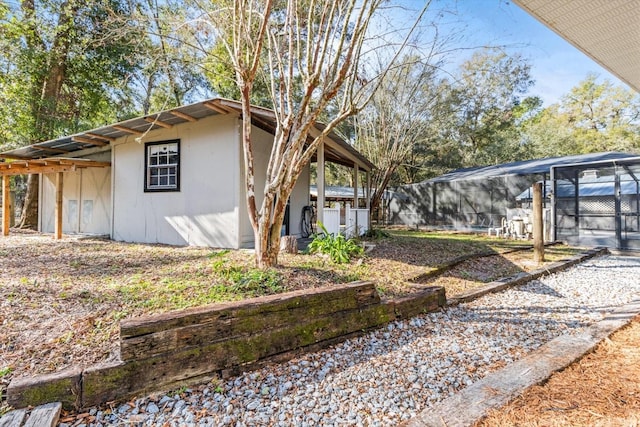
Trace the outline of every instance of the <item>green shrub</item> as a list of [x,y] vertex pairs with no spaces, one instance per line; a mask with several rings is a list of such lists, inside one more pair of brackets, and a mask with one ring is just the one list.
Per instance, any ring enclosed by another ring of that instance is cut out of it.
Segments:
[[329,233],[323,224],[319,223],[322,233],[316,234],[307,249],[307,253],[320,253],[324,255],[328,255],[335,264],[349,263],[352,257],[362,255],[364,250],[355,239],[347,239],[341,234],[334,235]]

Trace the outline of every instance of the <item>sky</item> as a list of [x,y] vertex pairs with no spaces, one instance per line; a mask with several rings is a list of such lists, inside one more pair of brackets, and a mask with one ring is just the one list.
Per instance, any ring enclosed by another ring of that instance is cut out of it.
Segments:
[[[455,18],[460,20],[465,44],[480,46],[485,44],[506,46],[506,53],[520,52],[532,64],[532,77],[536,81],[529,94],[539,96],[546,107],[558,101],[590,73],[595,73],[602,79],[609,79],[616,85],[626,86],[621,81],[583,53],[510,1],[504,0],[441,0],[439,3],[456,12]],[[463,52],[464,60],[469,56],[470,52]]]

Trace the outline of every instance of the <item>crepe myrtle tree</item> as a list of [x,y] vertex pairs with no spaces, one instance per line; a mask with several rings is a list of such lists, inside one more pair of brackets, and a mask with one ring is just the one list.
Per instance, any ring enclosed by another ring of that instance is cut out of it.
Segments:
[[[380,0],[221,0],[209,4],[205,17],[209,26],[214,29],[216,42],[223,43],[234,72],[242,106],[243,125],[242,130],[247,207],[255,238],[256,265],[265,268],[277,264],[281,230],[287,202],[298,178],[323,140],[342,122],[362,109],[375,91],[381,76],[371,79],[363,79],[367,56],[373,50],[390,47],[380,41],[381,34],[376,31],[377,40],[372,37],[372,28],[386,3]],[[257,197],[251,118],[252,114],[251,100],[255,82],[262,77],[266,78],[276,126],[273,145],[266,171],[265,182],[261,197]],[[395,48],[389,55],[389,64],[394,62],[418,23],[419,19],[401,36],[394,34]],[[322,130],[315,131],[315,125],[321,119],[326,123]],[[331,118],[325,115],[328,106],[332,108]],[[420,18],[424,13],[426,7],[420,13]]]

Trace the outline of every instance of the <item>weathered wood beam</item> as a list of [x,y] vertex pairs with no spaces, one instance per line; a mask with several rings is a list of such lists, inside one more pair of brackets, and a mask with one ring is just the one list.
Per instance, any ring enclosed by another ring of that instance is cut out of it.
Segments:
[[69,172],[77,170],[77,168],[75,165],[53,166],[44,166],[20,167],[21,168],[0,169],[0,175],[5,176],[11,176],[29,174],[43,174],[61,172]]
[[2,220],[2,230],[3,236],[9,236],[10,220],[10,214],[11,210],[10,205],[10,178],[8,175],[4,175],[2,181],[2,196],[3,202],[2,209],[3,213]]
[[108,136],[97,134],[88,132],[84,134],[84,135],[91,138],[100,139],[111,142],[115,142],[116,140],[116,138]]
[[170,129],[173,128],[173,125],[160,120],[157,118],[149,117],[145,117],[144,120],[152,124],[155,124],[164,128]]
[[86,138],[78,136],[74,136],[73,138],[72,136],[72,141],[74,142],[93,145],[98,146],[103,146],[108,145],[108,142],[101,141],[89,138]]
[[262,118],[255,116],[252,117],[253,124],[267,132],[271,132],[271,133],[275,132],[275,126],[274,124],[262,119]]
[[143,135],[144,133],[145,132],[133,129],[118,125],[112,125],[113,128],[121,131],[124,132],[136,135]]
[[109,167],[111,166],[111,162],[107,161],[99,162],[101,161],[96,161],[88,159],[73,159],[73,164],[77,167],[81,168],[98,167],[100,168],[105,167]]
[[63,172],[58,172],[56,178],[56,194],[55,217],[55,239],[61,239],[62,237],[63,213],[62,215],[63,195]]
[[[45,165],[47,164],[47,160],[43,159],[34,159],[30,160],[27,160],[24,164],[27,167],[34,164],[39,165]],[[22,164],[14,162],[8,167],[20,167]]]
[[197,120],[196,118],[189,115],[185,113],[183,113],[179,111],[170,111],[170,113],[177,117],[184,119],[190,122],[196,122]]
[[204,102],[203,105],[207,108],[221,114],[228,114],[230,111],[222,107],[217,105],[210,102]]
[[82,168],[97,167],[101,168],[106,167],[110,167],[111,163],[107,161],[100,162],[89,159],[76,159],[54,158],[38,159],[24,161],[17,161],[9,163],[0,163],[0,176],[8,175],[9,176],[25,174],[40,173],[70,172]]

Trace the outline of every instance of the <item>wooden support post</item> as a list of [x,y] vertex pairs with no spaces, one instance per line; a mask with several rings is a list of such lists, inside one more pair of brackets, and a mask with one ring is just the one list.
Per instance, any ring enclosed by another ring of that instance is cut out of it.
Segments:
[[534,250],[534,262],[539,264],[544,262],[544,236],[543,232],[544,228],[543,226],[542,193],[542,183],[534,183],[533,188],[533,228]]
[[12,208],[11,210],[10,191],[10,175],[3,175],[2,196],[2,207],[3,211],[2,216],[2,230],[3,236],[8,236],[11,222],[11,216]]
[[62,237],[63,213],[62,215],[63,195],[63,172],[58,172],[56,178],[56,194],[55,217],[55,239],[61,239]]
[[366,200],[366,209],[370,210],[371,206],[371,178],[370,173],[368,170],[366,173],[366,196],[365,194]]
[[359,207],[358,186],[359,188],[359,168],[357,164],[354,164],[354,178],[353,180],[354,184],[353,205],[354,209],[358,209]]
[[325,162],[324,141],[321,141],[318,147],[317,152],[317,176],[316,180],[317,190],[317,208],[316,217],[318,223],[323,223],[324,219],[323,215],[324,211],[325,195],[325,173],[324,175]]

